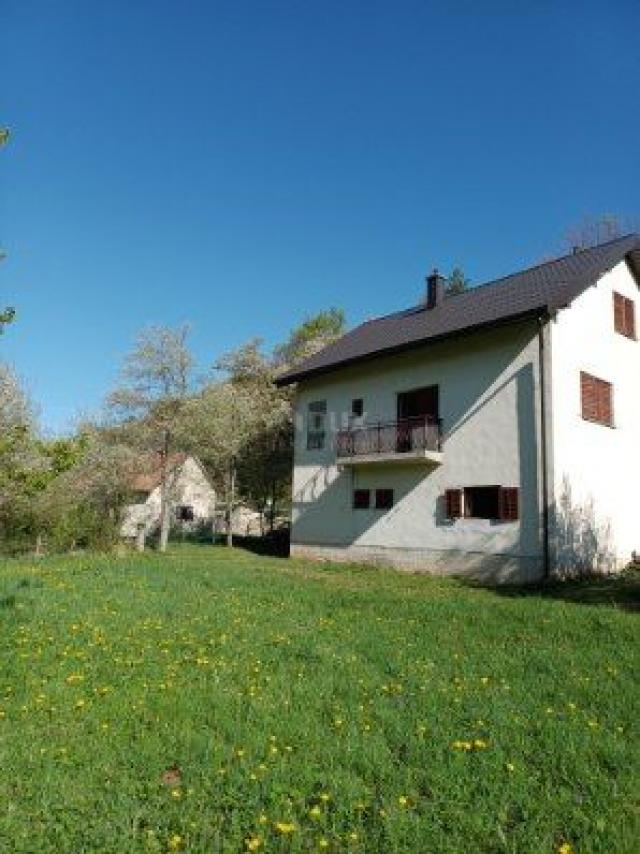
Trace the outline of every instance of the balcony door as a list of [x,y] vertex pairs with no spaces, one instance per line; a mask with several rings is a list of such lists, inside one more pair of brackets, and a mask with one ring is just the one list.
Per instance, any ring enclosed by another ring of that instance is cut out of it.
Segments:
[[437,420],[439,416],[439,390],[437,384],[397,394],[397,427],[396,446],[398,452],[412,451],[414,444],[414,431],[424,431],[424,421],[429,420]]

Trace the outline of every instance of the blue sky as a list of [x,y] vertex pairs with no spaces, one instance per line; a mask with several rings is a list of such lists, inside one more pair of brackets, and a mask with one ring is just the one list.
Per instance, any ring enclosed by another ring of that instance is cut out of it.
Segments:
[[9,255],[0,266],[0,304],[15,304],[19,317],[0,342],[0,358],[13,362],[39,404],[45,429],[63,431],[78,413],[95,410],[115,380],[120,362],[141,326],[192,321],[192,343],[201,367],[253,336],[280,341],[303,316],[334,304],[345,307],[350,323],[415,303],[427,270],[461,264],[475,283],[536,262],[556,248],[567,227],[586,215],[613,212],[632,217],[640,212],[640,51],[640,4],[635,0],[567,2],[217,2],[145,0],[4,0],[0,41],[0,123],[13,129],[11,144],[0,154],[0,242]]

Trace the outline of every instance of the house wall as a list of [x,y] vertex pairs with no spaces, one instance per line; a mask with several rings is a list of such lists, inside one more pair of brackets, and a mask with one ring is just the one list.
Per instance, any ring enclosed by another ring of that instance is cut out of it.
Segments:
[[[216,495],[199,464],[192,458],[188,458],[172,475],[170,486],[170,498],[172,509],[172,525],[180,525],[188,529],[213,519],[215,509]],[[156,528],[160,521],[161,493],[159,485],[149,495],[144,503],[130,505],[126,508],[121,532],[123,537],[134,538],[137,534],[138,524],[144,523],[148,532]],[[178,522],[175,517],[175,509],[180,505],[190,505],[195,513],[193,522]]]
[[[626,263],[621,262],[575,300],[570,309],[561,311],[551,326],[554,467],[552,529],[553,563],[561,572],[580,568],[614,569],[628,563],[634,549],[640,552],[640,528],[637,509],[637,493],[640,480],[640,343],[614,332],[613,295],[615,290],[636,302],[636,319],[639,324],[638,286]],[[613,383],[614,428],[584,421],[581,416],[580,375],[581,370]]]
[[[300,384],[297,397],[292,519],[292,552],[330,558],[375,560],[434,572],[459,573],[500,580],[522,580],[538,577],[543,569],[540,527],[540,463],[538,447],[538,343],[534,322],[503,327],[397,355],[381,358]],[[347,424],[353,398],[363,398],[367,421],[396,420],[396,393],[438,383],[444,437],[443,464],[427,466],[411,463],[380,463],[355,470],[338,467],[331,434],[322,450],[306,450],[306,414],[309,401],[326,400],[330,434]],[[521,520],[517,522],[445,518],[444,491],[448,488],[483,485],[520,486]],[[352,490],[359,487],[394,488],[396,505],[390,510],[352,510]]]

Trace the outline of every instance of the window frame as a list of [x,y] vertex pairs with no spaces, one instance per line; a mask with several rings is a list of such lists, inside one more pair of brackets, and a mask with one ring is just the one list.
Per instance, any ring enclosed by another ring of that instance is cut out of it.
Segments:
[[[326,399],[310,401],[307,405],[307,419],[306,446],[307,450],[323,450],[326,445],[327,403]],[[321,419],[321,427],[317,420],[314,425],[313,419]]]
[[[352,510],[367,510],[371,508],[371,490],[368,488],[354,488],[352,494]],[[366,493],[366,505],[364,501],[361,504],[358,500],[358,496],[364,497]]]
[[[375,497],[374,506],[376,510],[387,510],[392,509],[395,503],[395,494],[393,488],[375,488]],[[390,501],[384,501],[383,496],[390,497]]]
[[[445,517],[452,522],[458,519],[470,519],[505,522],[520,521],[521,509],[520,486],[472,485],[462,487],[445,489],[444,495],[445,507]],[[473,501],[470,493],[475,490],[496,490],[495,501],[496,515],[473,515]]]

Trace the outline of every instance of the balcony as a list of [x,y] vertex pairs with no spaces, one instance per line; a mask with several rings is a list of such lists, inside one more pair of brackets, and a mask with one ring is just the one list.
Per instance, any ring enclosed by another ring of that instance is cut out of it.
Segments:
[[352,427],[337,433],[335,443],[338,465],[368,465],[388,462],[399,463],[419,463],[436,465],[442,462],[442,440],[440,419],[428,417],[410,418],[392,422],[382,422]]

